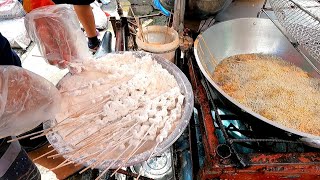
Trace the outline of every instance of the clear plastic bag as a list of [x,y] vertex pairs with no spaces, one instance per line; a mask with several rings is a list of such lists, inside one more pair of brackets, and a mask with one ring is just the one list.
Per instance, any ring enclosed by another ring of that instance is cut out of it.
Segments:
[[0,19],[1,21],[4,20],[17,18],[21,18],[25,16],[26,13],[25,12],[23,8],[21,3],[17,0],[0,0]]
[[0,24],[1,34],[7,38],[12,48],[21,48],[25,50],[29,45],[31,42],[31,40],[28,35],[24,25],[24,18],[16,18],[16,19],[0,21]]
[[94,2],[89,5],[91,5],[94,16],[96,27],[98,29],[106,29],[108,26],[108,18],[105,13],[101,10],[99,3],[96,1],[94,1]]
[[84,60],[90,57],[89,49],[84,34],[81,30],[79,22],[77,17],[73,9],[70,5],[53,5],[51,6],[47,6],[35,9],[26,15],[25,21],[25,25],[29,35],[32,40],[36,42],[39,48],[41,53],[46,60],[49,64],[56,65],[60,68],[65,68],[69,62],[75,62]]
[[22,68],[14,66],[0,66],[0,137],[15,136],[31,130],[47,120],[53,119],[60,110],[61,97],[59,92],[54,85],[42,77]]

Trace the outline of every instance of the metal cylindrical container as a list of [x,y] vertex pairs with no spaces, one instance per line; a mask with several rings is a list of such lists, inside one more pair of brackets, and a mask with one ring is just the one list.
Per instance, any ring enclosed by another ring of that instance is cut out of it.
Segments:
[[[230,4],[231,0],[186,0],[186,15],[188,18],[203,19],[209,16],[215,15],[216,14],[221,11],[224,7]],[[173,11],[174,7],[174,0],[160,0],[162,6],[169,11]]]
[[230,0],[187,0],[186,9],[186,16],[188,16],[190,18],[196,18],[201,19],[214,15],[218,13],[227,5],[228,5]]

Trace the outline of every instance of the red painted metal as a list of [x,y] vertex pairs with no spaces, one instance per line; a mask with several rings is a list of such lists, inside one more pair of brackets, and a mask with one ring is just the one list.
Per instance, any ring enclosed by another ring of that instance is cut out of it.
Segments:
[[236,180],[267,179],[301,179],[320,180],[320,151],[316,152],[300,153],[254,153],[245,155],[246,159],[251,165],[245,168],[238,168],[230,159],[223,159],[217,156],[216,155],[216,148],[218,144],[218,140],[215,134],[215,129],[209,103],[205,89],[201,83],[198,75],[194,68],[193,62],[193,58],[189,58],[188,67],[191,81],[194,91],[195,97],[197,101],[197,105],[201,111],[199,120],[202,127],[201,132],[204,145],[205,155],[205,161],[203,166],[198,173],[198,178],[206,180],[209,179],[232,179]]
[[194,62],[190,61],[188,63],[191,81],[196,99],[196,106],[200,106],[201,112],[200,117],[206,121],[202,122],[200,128],[204,145],[206,158],[207,162],[204,162],[210,164],[214,163],[217,159],[216,154],[216,148],[214,148],[218,145],[218,141],[215,135],[215,128],[213,124],[213,119],[211,115],[211,111],[205,91],[204,87],[201,84],[201,82],[197,81],[198,77],[193,68],[193,63]]

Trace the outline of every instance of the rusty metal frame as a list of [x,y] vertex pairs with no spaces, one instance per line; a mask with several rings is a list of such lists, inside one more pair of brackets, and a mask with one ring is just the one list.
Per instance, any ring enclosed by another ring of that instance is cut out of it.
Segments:
[[189,72],[191,83],[192,84],[195,97],[195,105],[200,108],[201,113],[199,113],[199,119],[204,119],[205,121],[200,122],[201,126],[200,127],[201,132],[204,146],[205,150],[206,160],[205,164],[212,165],[216,163],[217,162],[216,151],[215,147],[218,145],[218,141],[216,137],[215,136],[215,128],[213,124],[213,118],[212,118],[210,106],[208,102],[209,102],[204,88],[199,80],[199,78],[196,73],[193,64],[192,60],[188,61]]

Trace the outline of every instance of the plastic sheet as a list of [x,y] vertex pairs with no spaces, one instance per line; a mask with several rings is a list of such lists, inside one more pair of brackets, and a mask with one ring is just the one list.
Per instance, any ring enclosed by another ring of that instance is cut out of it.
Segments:
[[47,6],[36,9],[31,12],[26,16],[25,21],[25,25],[31,39],[36,42],[39,48],[41,53],[46,60],[49,64],[56,65],[60,68],[65,68],[69,62],[75,62],[90,58],[89,49],[84,34],[81,30],[79,22],[75,13],[71,6],[67,5],[54,5],[52,6]]
[[12,48],[21,48],[25,50],[29,45],[31,42],[31,40],[28,35],[24,25],[24,18],[15,18],[17,19],[6,20],[0,21],[0,24],[1,34],[7,38]]
[[59,112],[61,99],[60,94],[54,85],[42,77],[22,68],[13,66],[0,66],[0,137],[15,136],[30,130],[36,127],[45,121],[54,118],[55,114]]
[[101,10],[99,3],[96,1],[90,4],[91,5],[94,16],[96,27],[98,29],[106,29],[108,26],[108,18],[105,13]]
[[23,8],[21,3],[17,0],[0,0],[0,18],[1,22],[2,20],[18,18],[24,17],[26,13],[25,12]]
[[170,16],[170,12],[162,6],[160,0],[153,0],[153,5],[158,9],[166,16]]

